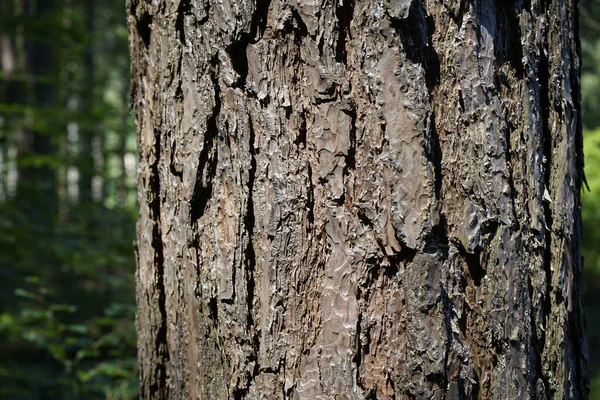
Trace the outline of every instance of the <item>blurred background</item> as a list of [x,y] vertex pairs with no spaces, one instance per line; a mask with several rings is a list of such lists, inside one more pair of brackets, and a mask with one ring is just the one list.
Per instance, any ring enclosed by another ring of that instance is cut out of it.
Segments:
[[129,62],[124,0],[0,0],[0,399],[133,399],[137,397],[137,380],[134,317],[135,307],[133,242],[137,215],[135,185],[136,163],[136,141],[134,124],[128,109]]
[[582,249],[584,260],[584,278],[585,292],[586,322],[588,333],[588,344],[590,359],[589,369],[590,375],[590,400],[600,400],[600,0],[581,0],[580,19],[580,33],[582,52],[582,74],[581,78],[582,92],[582,103],[585,168],[585,173],[590,190],[582,189],[583,205],[582,213],[583,223],[583,238]]
[[[137,215],[135,186],[136,162],[136,136],[128,99],[129,62],[124,0],[0,0],[0,399],[134,399],[138,397],[134,321],[135,307],[133,242]],[[591,399],[600,399],[600,294],[600,197],[600,0],[581,0],[581,35],[583,58],[582,85],[586,176],[591,190],[583,193],[585,297],[590,357]]]

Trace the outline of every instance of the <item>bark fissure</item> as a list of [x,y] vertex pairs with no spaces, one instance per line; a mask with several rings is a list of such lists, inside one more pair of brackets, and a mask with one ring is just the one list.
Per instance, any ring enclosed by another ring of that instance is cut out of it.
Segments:
[[426,85],[431,97],[435,87],[439,82],[441,70],[439,56],[436,51],[433,41],[433,36],[435,32],[435,24],[432,17],[427,15],[426,11],[422,2],[417,0],[412,2],[409,15],[405,18],[391,18],[392,23],[398,34],[401,40],[403,49],[407,57],[411,62],[422,65],[425,76]]
[[191,13],[191,0],[180,0],[177,10],[177,14],[176,18],[175,27],[179,35],[179,39],[181,43],[184,47],[187,46],[185,30],[185,17]]
[[[540,389],[538,384],[531,384],[531,392],[532,397],[543,395],[545,399],[550,399],[552,394],[547,389],[551,387],[548,380],[548,377],[544,376],[543,362],[542,358],[545,330],[542,326],[542,335],[539,339],[535,332],[539,330],[537,329],[535,316],[536,314],[533,309],[529,314],[530,316],[530,323],[532,331],[532,335],[531,340],[533,349],[532,353],[534,360],[534,365],[536,369],[537,375],[541,380],[543,385],[544,393],[535,393]],[[529,275],[528,278],[528,288],[530,299],[535,295],[533,284]],[[551,296],[547,295],[548,299]]]
[[255,43],[263,36],[266,31],[267,27],[267,21],[272,0],[256,0],[256,5],[252,15],[251,27],[250,32],[250,37]]
[[238,76],[238,80],[234,82],[233,87],[245,88],[246,80],[248,73],[247,47],[252,37],[250,34],[244,36],[239,40],[234,42],[228,46],[227,51],[233,67]]
[[167,367],[170,359],[167,338],[167,319],[165,295],[165,286],[164,259],[162,233],[160,228],[161,212],[161,192],[160,172],[159,167],[161,151],[161,137],[158,131],[155,131],[155,146],[154,151],[157,156],[157,158],[151,166],[151,172],[149,185],[151,198],[149,205],[150,216],[154,219],[152,230],[152,247],[154,251],[154,258],[153,262],[155,267],[154,280],[156,285],[157,297],[157,302],[160,319],[156,328],[154,353],[159,361],[155,364],[154,377],[151,382],[150,392],[155,395],[162,395],[166,391],[167,371]]
[[352,170],[356,170],[356,126],[357,114],[353,105],[350,110],[343,110],[344,113],[350,116],[349,135],[349,141],[350,145],[348,149],[347,154],[345,157],[345,163],[344,174],[346,175]]
[[[537,67],[538,71],[540,104],[540,114],[542,155],[543,175],[543,197],[542,201],[544,214],[545,232],[544,231],[545,243],[543,254],[543,266],[546,277],[546,294],[543,303],[542,322],[542,335],[540,341],[544,342],[547,319],[550,315],[552,311],[552,270],[553,214],[551,202],[553,194],[551,191],[553,187],[551,173],[553,146],[553,137],[551,129],[549,125],[550,121],[550,100],[549,93],[550,89],[549,85],[550,67],[547,52],[546,36],[540,50],[540,60]],[[547,381],[545,387],[549,387]]]
[[255,352],[258,350],[258,338],[256,334],[254,319],[254,312],[255,282],[254,275],[256,267],[256,256],[253,243],[255,223],[254,194],[253,194],[255,178],[257,166],[256,161],[255,144],[254,146],[255,134],[251,117],[249,120],[249,149],[251,160],[251,166],[248,172],[248,181],[247,186],[248,190],[247,207],[244,221],[247,237],[247,243],[245,251],[246,268],[247,296],[247,325],[250,332],[252,345]]
[[217,161],[218,161],[216,141],[219,135],[218,120],[221,107],[221,96],[219,83],[217,78],[218,74],[214,63],[213,65],[212,80],[214,91],[214,105],[212,113],[207,120],[203,146],[200,153],[196,179],[193,191],[193,196],[190,203],[191,208],[190,213],[193,221],[196,221],[203,216],[208,203],[212,196],[212,190],[214,178],[217,168]]
[[506,145],[505,150],[505,160],[508,173],[508,177],[507,177],[509,185],[513,219],[512,223],[514,226],[510,227],[520,232],[521,227],[521,223],[517,215],[517,191],[515,185],[515,179],[513,169],[513,152],[511,142],[512,132],[516,131],[516,125],[515,127],[510,120],[504,128]]
[[475,249],[471,252],[467,251],[460,241],[453,241],[453,243],[456,247],[461,257],[467,266],[469,273],[469,275],[473,281],[474,285],[477,287],[481,285],[481,281],[486,275],[487,271],[483,267],[481,260],[482,255],[480,247]]
[[[135,25],[139,36],[142,40],[147,49],[150,45],[150,40],[152,32],[152,28],[151,28],[153,20],[151,15],[145,10],[140,16],[136,16],[136,23]],[[135,10],[132,10],[132,15],[136,15]]]
[[338,0],[336,8],[336,13],[338,25],[338,38],[335,51],[335,58],[337,62],[345,64],[347,63],[347,52],[346,48],[347,42],[347,38],[352,39],[351,34],[351,29],[350,25],[354,16],[354,0]]
[[520,0],[514,0],[516,1],[496,2],[496,26],[500,29],[502,34],[495,37],[495,54],[499,67],[507,63],[513,68],[518,78],[523,78],[525,73],[525,67],[523,63],[523,48],[521,44],[521,39],[522,35],[519,17],[527,8],[519,7]]

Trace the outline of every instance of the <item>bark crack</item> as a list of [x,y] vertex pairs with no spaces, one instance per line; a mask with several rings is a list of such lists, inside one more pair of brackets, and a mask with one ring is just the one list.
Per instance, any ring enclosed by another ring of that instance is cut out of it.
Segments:
[[[144,10],[139,17],[136,17],[136,24],[135,22],[136,29],[147,50],[149,48],[152,30],[151,27],[153,19],[151,14]],[[135,10],[131,10],[132,15],[138,15]]]
[[336,46],[336,51],[335,58],[337,62],[347,64],[347,51],[346,47],[348,38],[352,39],[351,30],[350,26],[354,15],[354,0],[339,0],[336,9],[336,14],[338,21],[338,38]]
[[151,393],[155,394],[164,393],[168,390],[167,385],[167,367],[170,357],[167,342],[167,321],[165,288],[164,275],[164,262],[162,234],[160,227],[161,213],[161,207],[160,200],[161,190],[159,164],[161,151],[161,139],[159,131],[155,131],[155,140],[154,151],[157,158],[151,166],[151,173],[149,184],[151,200],[148,202],[150,218],[153,222],[152,231],[152,238],[151,245],[154,250],[154,255],[153,264],[155,271],[156,290],[158,295],[157,302],[160,318],[157,329],[155,338],[155,354],[159,360],[153,364],[155,368],[154,375],[150,389]]
[[353,105],[350,110],[343,110],[344,113],[350,116],[349,138],[350,146],[348,150],[348,153],[345,158],[345,165],[343,174],[347,175],[350,170],[356,170],[356,126],[357,114]]
[[213,71],[211,76],[214,90],[214,100],[215,104],[212,113],[207,120],[206,132],[204,138],[204,144],[200,154],[195,184],[191,201],[191,209],[190,211],[193,222],[201,218],[212,195],[212,188],[218,160],[217,153],[217,147],[215,143],[218,136],[218,125],[217,120],[219,116],[221,107],[220,88],[217,76],[216,66],[216,62],[213,61]]
[[315,190],[315,186],[312,177],[312,168],[310,164],[311,163],[307,163],[307,172],[308,174],[309,186],[307,203],[307,207],[308,211],[307,214],[307,218],[310,227],[314,226],[314,222],[315,216],[314,217],[315,203],[315,196],[314,192]]
[[305,149],[306,147],[307,135],[307,129],[306,114],[304,110],[299,114],[300,121],[300,125],[298,129],[298,133],[296,139],[294,140],[294,144],[298,146],[302,145]]
[[179,5],[177,10],[177,14],[175,24],[176,31],[178,32],[180,41],[183,46],[186,46],[185,26],[185,17],[191,13],[191,4],[190,0],[180,0]]
[[255,224],[254,207],[253,192],[257,165],[256,160],[256,154],[254,145],[255,135],[252,119],[249,117],[249,150],[251,158],[251,167],[248,173],[248,191],[247,208],[244,223],[246,229],[247,239],[247,245],[245,250],[246,270],[247,294],[247,310],[248,314],[247,325],[250,331],[254,351],[258,350],[258,338],[255,332],[253,316],[253,305],[255,293],[255,284],[254,273],[256,266],[256,256],[253,241]]

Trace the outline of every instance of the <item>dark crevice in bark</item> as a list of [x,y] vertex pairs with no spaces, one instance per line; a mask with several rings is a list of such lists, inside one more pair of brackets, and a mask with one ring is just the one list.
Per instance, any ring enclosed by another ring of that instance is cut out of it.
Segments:
[[211,319],[216,323],[218,320],[218,305],[217,298],[213,297],[211,297],[208,304],[210,312]]
[[234,70],[239,76],[238,80],[234,83],[234,87],[244,88],[248,73],[248,68],[247,48],[249,44],[258,42],[266,30],[267,18],[271,0],[257,0],[253,15],[249,32],[242,32],[239,38],[235,40],[225,49],[228,54]]
[[248,189],[247,207],[244,218],[245,236],[247,240],[246,248],[244,250],[244,280],[246,283],[246,323],[248,339],[252,348],[251,353],[247,355],[246,362],[247,366],[254,363],[254,369],[247,372],[245,381],[238,383],[232,394],[234,399],[246,399],[250,388],[253,382],[260,373],[278,373],[280,366],[276,369],[270,368],[261,368],[257,361],[257,356],[259,345],[259,338],[256,330],[254,318],[255,280],[254,273],[256,269],[256,255],[253,241],[255,225],[255,216],[253,192],[257,167],[256,160],[256,150],[254,146],[255,138],[255,133],[253,123],[251,118],[249,118],[249,133],[248,144],[250,159],[250,168],[248,172],[247,191]]
[[426,60],[424,64],[426,82],[431,98],[434,88],[440,83],[441,75],[440,57],[434,47],[433,38],[435,31],[435,21],[432,16],[428,15],[423,11],[426,30],[425,52]]
[[[531,343],[532,349],[531,356],[534,358],[533,363],[535,367],[535,374],[531,377],[532,383],[531,387],[532,391],[536,391],[537,386],[534,382],[538,379],[542,379],[544,385],[545,393],[533,393],[538,396],[545,396],[542,398],[552,398],[551,393],[549,393],[550,387],[548,379],[544,375],[544,368],[542,362],[542,356],[545,340],[545,333],[544,329],[541,329],[541,337],[538,338],[536,333],[541,328],[536,325],[536,313],[534,308],[529,314],[530,318],[529,322],[531,331]],[[535,294],[534,288],[531,276],[528,276],[527,281],[530,301],[533,301]],[[544,314],[541,318],[545,318]]]
[[428,381],[431,385],[431,387],[437,386],[441,390],[445,393],[447,393],[447,389],[448,381],[447,383],[446,373],[437,372],[433,372],[426,375],[427,382]]
[[[215,143],[218,136],[218,125],[217,121],[221,108],[220,89],[216,70],[212,74],[212,79],[214,90],[214,99],[215,103],[212,114],[207,120],[206,131],[204,137],[204,144],[200,153],[197,174],[191,202],[191,212],[192,221],[197,221],[204,213],[206,207],[212,195],[212,188],[218,160],[217,153],[217,147]],[[215,68],[215,62],[212,67]]]
[[471,278],[476,286],[481,286],[481,280],[486,276],[487,272],[483,267],[484,263],[483,265],[481,258],[481,249],[477,248],[472,252],[468,252],[463,245],[459,240],[453,240],[453,243],[458,250],[461,257],[466,264]]
[[183,46],[186,46],[185,28],[184,26],[185,20],[185,16],[191,14],[191,4],[190,0],[180,0],[179,5],[177,10],[177,14],[175,24],[176,31],[178,32],[180,41]]
[[285,364],[285,356],[284,358],[279,360],[279,362],[275,368],[273,367],[258,367],[255,376],[257,376],[261,374],[279,374],[282,370],[282,368]]
[[[152,15],[145,11],[138,17],[136,17],[136,29],[139,35],[142,39],[147,50],[148,46],[149,47],[152,29],[151,30],[152,20],[153,22]],[[136,15],[135,10],[131,10],[131,15]]]
[[[367,226],[372,230],[374,230],[374,226],[373,223],[366,215],[361,209],[358,209],[356,215],[357,213],[357,216],[363,225]],[[382,247],[382,245],[380,242],[380,247]]]
[[252,43],[256,43],[262,36],[266,30],[267,26],[268,13],[270,8],[271,0],[256,0],[256,4],[251,23],[250,36],[250,40],[252,40]]
[[[169,355],[167,342],[166,299],[165,293],[164,270],[165,266],[164,261],[162,235],[160,227],[161,203],[161,190],[159,164],[159,158],[151,166],[151,174],[149,182],[149,187],[152,198],[148,203],[150,218],[153,222],[152,231],[152,238],[151,245],[154,251],[153,265],[155,272],[155,277],[157,296],[157,304],[160,315],[160,319],[155,336],[155,352],[158,362],[154,363],[155,366],[154,375],[150,389],[153,394],[165,393],[167,389],[167,366],[169,359]],[[161,139],[159,131],[155,131],[155,154],[161,155]]]
[[517,205],[516,203],[518,194],[516,190],[514,179],[513,166],[513,154],[511,140],[511,132],[517,131],[517,127],[513,125],[509,120],[504,127],[505,139],[506,144],[505,147],[505,159],[506,165],[508,172],[508,177],[507,177],[510,190],[510,198],[512,209],[513,225],[514,230],[520,231],[521,223],[517,215]]
[[425,238],[426,245],[425,250],[427,252],[431,252],[430,250],[438,251],[442,251],[445,260],[448,258],[449,242],[447,223],[446,217],[440,212],[438,224],[432,227],[431,233]]
[[301,38],[308,35],[308,28],[299,13],[297,9],[293,8],[291,9],[292,16],[292,21],[296,23],[296,25],[285,25],[289,30],[298,33],[294,37],[294,42],[297,46],[301,46]]
[[[458,89],[458,95],[459,105],[461,113],[465,111],[465,108],[464,95],[461,89]],[[467,125],[468,127],[468,121],[464,121],[466,127]]]
[[325,42],[324,35],[321,35],[319,39],[319,41],[317,45],[318,47],[319,52],[319,56],[322,58],[324,55],[324,44]]
[[471,385],[473,385],[472,388],[471,398],[477,400],[480,398],[479,396],[481,388],[480,383],[481,377],[479,372],[478,372],[476,363],[474,363],[473,369],[475,374],[474,378],[475,382]]
[[[252,119],[249,117],[249,151],[251,160],[251,166],[248,172],[248,191],[247,208],[244,223],[248,237],[248,242],[245,251],[246,271],[247,293],[247,307],[248,317],[247,324],[249,328],[254,326],[253,314],[254,315],[253,305],[255,293],[255,284],[254,273],[256,266],[256,256],[253,241],[255,224],[253,191],[257,166],[256,161],[256,155],[254,146],[255,134]],[[258,338],[255,334],[252,339],[255,350],[258,350]]]
[[[455,9],[450,9],[448,14],[450,17],[459,28],[462,27],[464,16],[471,2],[467,1],[457,1],[454,3],[458,5],[458,9],[454,8]],[[447,7],[448,10],[448,6]]]
[[[340,197],[336,198],[332,198],[331,201],[335,204],[339,206],[343,206],[344,205],[346,201],[346,196],[344,191]],[[326,185],[327,181],[326,179],[323,179],[323,185]]]
[[434,171],[434,184],[435,198],[439,201],[441,201],[441,194],[443,181],[442,170],[442,158],[443,154],[440,145],[439,135],[436,128],[435,117],[435,112],[430,112],[426,118],[426,134],[425,155],[426,157],[433,167]]
[[296,138],[293,143],[298,146],[302,145],[304,149],[305,147],[306,149],[307,133],[307,128],[306,115],[304,111],[302,111],[299,116],[300,118],[300,124]]
[[398,275],[399,267],[401,260],[405,261],[407,263],[411,263],[418,252],[405,247],[402,251],[386,257],[388,259],[389,265],[381,268],[383,276],[388,277],[386,278],[391,279]]
[[331,103],[336,102],[339,100],[335,92],[335,84],[334,84],[330,86],[324,91],[319,93],[320,97],[315,97],[314,99],[314,103],[318,105],[327,103]]
[[338,1],[338,5],[336,7],[336,14],[338,21],[338,39],[336,45],[336,51],[335,58],[337,62],[345,64],[347,63],[347,56],[346,43],[348,36],[351,40],[351,29],[350,25],[353,18],[354,10],[354,0],[345,0],[343,1]]
[[238,80],[232,85],[235,87],[244,88],[246,81],[248,73],[248,68],[247,47],[250,41],[250,36],[248,35],[242,39],[234,42],[227,47],[226,50],[232,64],[233,68],[238,75]]
[[440,67],[440,60],[433,43],[433,36],[435,32],[435,22],[432,16],[428,16],[425,11],[423,5],[420,1],[412,1],[410,13],[408,17],[404,19],[391,18],[391,22],[399,36],[402,43],[402,49],[411,62],[421,64],[425,73],[425,81],[431,97],[433,90],[439,83],[441,70]]
[[349,134],[349,138],[350,146],[348,150],[348,153],[345,158],[345,164],[344,173],[345,175],[349,172],[347,171],[356,169],[356,125],[357,115],[356,111],[354,107],[352,107],[351,110],[344,110],[344,113],[350,116],[351,120],[350,123]]
[[[355,347],[355,354],[352,360],[356,366],[356,379],[357,385],[363,389],[360,384],[360,371],[362,363],[362,354],[361,329],[361,325],[363,316],[363,312],[359,312],[356,325],[356,332],[355,336],[356,340]],[[357,296],[357,300],[359,300],[361,296]]]
[[[499,66],[509,63],[515,71],[518,79],[522,79],[525,72],[525,67],[523,63],[523,47],[521,43],[521,37],[522,35],[520,21],[520,15],[523,11],[522,7],[519,7],[519,1],[495,1],[496,13],[496,26],[499,31],[494,37],[495,42],[494,46],[496,61]],[[481,21],[487,21],[483,17]]]
[[540,0],[539,5],[540,3],[540,13],[543,14],[549,14],[548,10],[549,10],[552,5],[553,0]]
[[232,393],[232,398],[235,400],[245,400],[249,389],[248,387],[243,387],[245,388],[236,388]]
[[307,172],[308,174],[309,186],[307,204],[307,219],[310,225],[310,226],[314,226],[314,217],[315,219],[314,213],[315,203],[314,196],[315,198],[314,192],[314,188],[315,188],[312,177],[312,168],[309,162],[307,165]]

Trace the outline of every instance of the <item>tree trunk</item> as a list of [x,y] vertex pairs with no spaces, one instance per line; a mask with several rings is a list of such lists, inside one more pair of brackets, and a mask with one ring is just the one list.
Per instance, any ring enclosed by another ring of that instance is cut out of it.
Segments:
[[97,120],[94,114],[94,100],[96,91],[95,80],[95,33],[95,18],[96,0],[86,0],[84,7],[85,23],[87,36],[86,41],[86,48],[83,57],[83,65],[86,83],[83,90],[83,97],[81,98],[82,110],[85,120],[84,124],[80,137],[80,149],[78,166],[79,174],[79,200],[85,203],[90,203],[93,199],[93,179],[97,172],[95,166],[93,154],[94,140],[98,135],[96,126]]
[[[49,126],[31,117],[26,120],[18,150],[17,167],[17,191],[16,195],[22,211],[36,221],[39,227],[48,232],[57,213],[57,201],[55,168],[47,164],[38,166],[31,162],[37,157],[51,157],[55,152],[54,138],[55,134]],[[29,75],[25,98],[25,104],[35,110],[34,114],[42,115],[44,111],[56,106],[56,96],[55,83],[51,79],[55,56],[53,47],[42,37],[32,36],[25,40],[25,50],[26,70]],[[58,3],[54,0],[23,0],[24,15],[30,18],[48,18],[55,9]]]
[[142,398],[149,399],[375,399],[578,399],[587,397],[586,351],[581,302],[580,194],[582,171],[577,0],[505,1],[364,0],[148,1],[129,1],[133,77],[132,94],[136,109],[140,151],[137,293],[137,323]]

